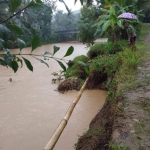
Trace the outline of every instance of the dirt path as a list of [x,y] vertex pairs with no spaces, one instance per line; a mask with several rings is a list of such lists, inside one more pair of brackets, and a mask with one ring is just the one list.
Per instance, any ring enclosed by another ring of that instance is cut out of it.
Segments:
[[[117,146],[128,150],[150,150],[150,61],[144,61],[138,68],[138,72],[135,83],[136,82],[138,82],[139,86],[135,89],[124,92],[125,98],[121,101],[118,104],[119,107],[123,108],[123,115],[121,116],[117,116],[114,123],[113,129],[112,139],[114,144],[112,145],[117,147]],[[144,41],[144,43],[149,43],[150,41],[150,32],[149,32]],[[150,56],[149,53],[150,53],[149,49],[148,49],[143,52],[144,53]]]

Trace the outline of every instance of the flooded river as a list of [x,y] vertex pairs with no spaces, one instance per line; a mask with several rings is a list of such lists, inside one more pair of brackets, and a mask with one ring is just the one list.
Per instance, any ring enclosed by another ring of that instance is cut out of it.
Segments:
[[[15,74],[10,68],[8,69],[5,67],[0,66],[0,150],[42,150],[45,146],[54,132],[58,125],[61,121],[69,107],[71,103],[77,95],[78,91],[70,91],[64,94],[58,93],[55,89],[57,88],[57,84],[51,84],[51,80],[54,78],[50,73],[62,70],[55,60],[51,59],[47,61],[50,67],[48,69],[46,65],[42,64],[35,59],[28,56],[33,65],[34,71],[32,72],[27,69],[25,65]],[[74,144],[77,142],[78,136],[88,129],[88,126],[91,120],[96,114],[102,106],[105,100],[106,96],[106,92],[98,90],[85,90],[79,102],[76,106],[70,119],[66,127],[54,149],[55,150],[74,150]],[[70,45],[74,46],[75,50],[72,56],[65,58],[69,59],[73,58],[78,55],[85,54],[87,53],[87,49],[85,49],[85,45],[78,43],[63,43],[55,44],[56,46],[60,46],[61,48],[56,57],[62,57],[65,53],[67,49]],[[53,45],[46,45],[38,48],[34,53],[42,54],[46,51],[52,52],[53,48],[52,49]],[[24,53],[29,53],[31,48],[27,48],[21,51]],[[17,52],[19,50],[14,50],[13,53]],[[9,81],[9,78],[12,78],[12,82]]]

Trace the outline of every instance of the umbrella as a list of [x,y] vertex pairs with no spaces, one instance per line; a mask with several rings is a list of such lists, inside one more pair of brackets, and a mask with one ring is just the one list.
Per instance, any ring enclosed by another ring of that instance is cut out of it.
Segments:
[[118,16],[118,18],[131,19],[137,19],[137,16],[131,13],[127,12],[128,13],[123,13]]

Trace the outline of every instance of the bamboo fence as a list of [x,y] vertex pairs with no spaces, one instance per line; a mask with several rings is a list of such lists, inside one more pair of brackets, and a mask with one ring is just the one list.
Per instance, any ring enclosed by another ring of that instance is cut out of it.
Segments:
[[52,150],[57,142],[66,125],[67,125],[67,123],[73,111],[81,96],[84,90],[89,78],[87,78],[81,88],[77,96],[72,103],[69,108],[64,117],[57,128],[49,141],[45,147],[44,150]]

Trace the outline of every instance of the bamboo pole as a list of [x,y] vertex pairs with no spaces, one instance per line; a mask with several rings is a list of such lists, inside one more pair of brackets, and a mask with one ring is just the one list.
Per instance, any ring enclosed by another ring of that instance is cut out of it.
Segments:
[[57,142],[66,125],[67,125],[67,123],[74,109],[80,98],[87,83],[89,78],[87,78],[81,88],[77,96],[72,103],[69,108],[61,122],[57,128],[49,141],[45,147],[44,150],[52,150]]

